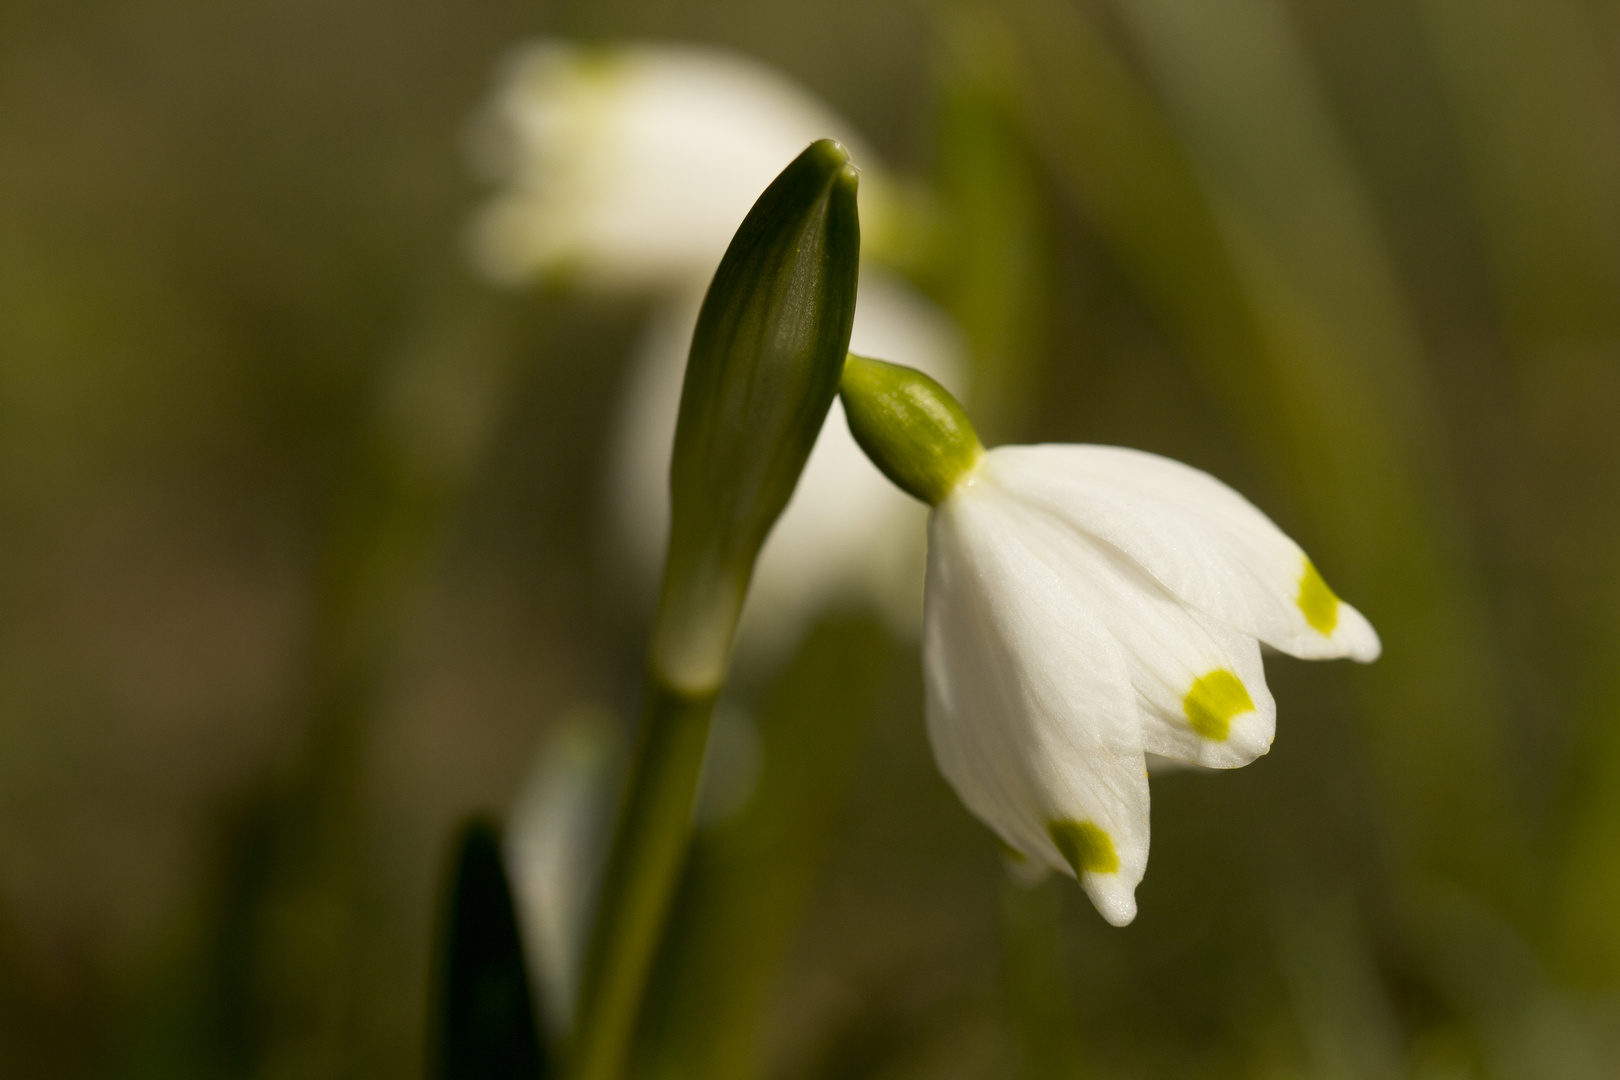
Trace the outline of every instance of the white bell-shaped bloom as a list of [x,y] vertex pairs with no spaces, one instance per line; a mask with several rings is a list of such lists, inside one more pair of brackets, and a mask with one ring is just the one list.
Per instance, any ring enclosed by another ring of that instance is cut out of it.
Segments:
[[[867,459],[850,434],[836,399],[789,503],[770,534],[757,563],[739,629],[738,646],[745,664],[779,658],[797,643],[817,615],[839,605],[864,606],[881,614],[898,633],[914,633],[920,619],[924,555],[921,538],[926,509],[894,488]],[[662,569],[669,522],[669,466],[686,358],[702,293],[694,293],[670,305],[652,323],[633,362],[618,425],[610,482],[613,543],[625,561],[629,590],[650,604]],[[954,321],[924,296],[897,277],[868,268],[862,272],[850,349],[900,358],[960,395],[967,375],[966,345]]]
[[[604,705],[584,704],[559,717],[543,740],[508,814],[504,850],[528,967],[547,1029],[556,1038],[564,1037],[571,1028],[588,942],[588,936],[622,788],[628,752],[621,723]],[[752,715],[731,702],[722,702],[715,712],[693,812],[694,823],[707,826],[728,819],[748,804],[759,776],[762,752],[759,732]]]
[[1118,926],[1132,921],[1149,848],[1149,790],[1143,755],[1148,752],[1208,767],[1240,767],[1269,750],[1276,708],[1265,682],[1260,643],[1301,658],[1373,660],[1381,647],[1367,619],[1332,593],[1299,547],[1246,499],[1204,472],[1153,454],[1104,446],[1044,445],[986,451],[930,513],[924,642],[928,729],[939,767],[968,807],[1024,860],[1075,875],[1105,919]]
[[[589,288],[652,290],[666,295],[633,359],[614,444],[610,476],[612,544],[628,563],[625,592],[650,605],[662,569],[668,526],[668,469],[686,357],[704,289],[742,219],[763,190],[811,141],[830,136],[843,142],[862,171],[859,196],[864,250],[870,251],[893,222],[893,187],[853,126],[788,77],[752,59],[711,46],[641,43],[590,46],[545,39],[519,48],[501,70],[495,95],[475,126],[474,156],[500,190],[472,224],[472,255],[485,276],[507,285],[558,277]],[[923,553],[919,537],[923,511],[890,488],[850,439],[836,403],[789,504],[761,553],[738,636],[746,660],[776,658],[797,641],[813,616],[840,602],[874,606],[899,629],[920,623]],[[966,349],[961,334],[945,313],[901,280],[864,267],[851,346],[901,358],[959,392],[965,387]]]
[[506,830],[505,853],[511,874],[515,905],[525,941],[525,955],[548,1029],[557,1037],[567,1032],[571,1023],[591,913],[605,857],[620,786],[624,755],[619,726],[607,709],[586,706],[559,720],[537,755],[525,783],[511,807]]
[[593,287],[661,287],[711,276],[734,232],[763,189],[812,141],[830,136],[844,143],[863,172],[860,195],[863,230],[881,229],[882,178],[851,125],[784,75],[739,54],[708,46],[645,43],[593,46],[544,39],[519,48],[502,70],[496,93],[474,130],[474,160],[501,190],[474,223],[471,240],[475,262],[490,278],[508,285],[557,276]]

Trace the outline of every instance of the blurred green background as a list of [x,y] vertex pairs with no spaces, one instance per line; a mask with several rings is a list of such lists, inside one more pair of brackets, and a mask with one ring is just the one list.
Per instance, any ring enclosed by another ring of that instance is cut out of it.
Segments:
[[634,716],[639,630],[609,611],[615,570],[599,549],[603,436],[645,302],[491,290],[466,269],[461,231],[485,192],[466,168],[465,129],[509,47],[536,34],[720,42],[781,67],[855,122],[892,166],[932,192],[906,271],[960,320],[974,351],[976,412],[989,439],[1137,445],[1211,470],[1267,509],[1382,632],[1386,655],[1369,669],[1269,660],[1281,720],[1274,752],[1243,771],[1155,778],[1153,855],[1133,926],[1107,928],[1070,881],[1025,891],[1007,882],[994,843],[934,772],[922,726],[917,654],[856,613],[827,621],[759,702],[766,761],[753,805],[699,837],[637,1060],[644,1076],[933,1077],[1602,1078],[1620,1073],[1620,7],[1607,0],[1053,0],[518,3],[6,0],[0,4],[0,1075],[22,1077],[417,1077],[425,1070],[435,918],[457,823],[470,811],[506,812],[556,720],[585,700]]

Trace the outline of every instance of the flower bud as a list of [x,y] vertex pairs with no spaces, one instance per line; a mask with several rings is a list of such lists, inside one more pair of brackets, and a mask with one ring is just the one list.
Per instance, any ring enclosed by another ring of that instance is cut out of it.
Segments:
[[879,469],[901,489],[932,506],[941,502],[978,463],[984,451],[971,423],[955,398],[934,380],[912,368],[851,355],[847,358],[841,382],[841,393],[849,426],[856,441]]
[[768,532],[787,503],[837,391],[853,322],[859,258],[859,227],[856,206],[857,173],[841,144],[823,139],[802,152],[763,193],[738,230],[710,285],[695,329],[683,388],[670,472],[672,518],[668,559],[652,652],[654,673],[686,693],[711,690],[720,684],[753,565]]

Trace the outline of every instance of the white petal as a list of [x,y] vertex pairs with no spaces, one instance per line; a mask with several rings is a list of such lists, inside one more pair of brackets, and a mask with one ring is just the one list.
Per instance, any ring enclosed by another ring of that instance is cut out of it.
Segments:
[[[841,139],[864,170],[862,189],[872,189],[874,163],[850,125],[801,87],[774,69],[735,53],[707,46],[635,44],[593,48],[547,39],[524,46],[505,66],[497,94],[477,129],[474,156],[504,188],[475,224],[472,240],[475,263],[498,283],[517,284],[540,275],[566,273],[586,285],[604,288],[646,287],[711,273],[750,206],[780,171],[812,141],[826,136]],[[861,199],[863,215],[872,207],[869,195]]]
[[1145,871],[1149,839],[1149,797],[1135,693],[1129,683],[1124,655],[1090,603],[1073,586],[1086,569],[1071,531],[1020,505],[990,485],[963,486],[931,515],[924,639],[928,726],[937,764],[969,809],[994,829],[1010,849],[1066,873],[1076,873],[1102,915],[1115,926],[1127,924],[1135,915],[1134,889]]
[[[762,550],[745,607],[739,638],[739,658],[745,665],[761,661],[766,667],[795,647],[812,620],[835,604],[866,605],[884,614],[896,632],[914,634],[921,619],[925,507],[899,491],[871,465],[850,434],[836,399],[792,498]],[[632,366],[617,431],[611,478],[613,544],[633,575],[629,590],[642,606],[650,605],[661,573],[668,528],[668,469],[686,357],[702,294],[695,290],[660,312],[651,323]],[[878,271],[862,271],[851,347],[923,369],[954,392],[964,389],[966,348],[956,326],[940,309],[905,282]]]
[[[1257,640],[1191,610],[1110,545],[1075,532],[1073,541],[1076,564],[1083,568],[1072,584],[1078,597],[1095,611],[1121,648],[1141,712],[1142,738],[1145,751],[1212,768],[1243,766],[1269,750],[1275,729],[1275,704],[1266,684]],[[1052,515],[1052,529],[1073,531],[1071,526]],[[1030,513],[1051,516],[1047,510],[1030,506]]]
[[1205,772],[1212,771],[1177,758],[1172,758],[1148,752],[1145,756],[1150,780],[1159,777],[1178,773],[1193,772]]
[[1376,632],[1359,612],[1333,595],[1299,547],[1245,498],[1208,474],[1165,457],[1123,448],[1080,444],[996,448],[981,466],[995,482],[1120,550],[1174,595],[1211,618],[1297,657],[1317,659],[1347,656],[1365,663],[1380,655]]

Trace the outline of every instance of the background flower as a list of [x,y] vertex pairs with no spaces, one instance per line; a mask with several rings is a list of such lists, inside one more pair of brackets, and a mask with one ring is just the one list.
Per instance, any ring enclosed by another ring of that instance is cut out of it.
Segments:
[[[552,279],[604,290],[653,290],[667,297],[652,317],[628,376],[610,479],[609,550],[630,560],[624,591],[634,610],[649,610],[662,567],[668,524],[668,462],[686,357],[704,288],[731,236],[761,190],[810,142],[830,135],[844,140],[863,170],[859,194],[864,251],[872,251],[885,228],[889,204],[884,174],[850,124],[785,76],[750,58],[708,47],[645,43],[589,46],[547,39],[524,46],[507,60],[495,97],[475,129],[475,154],[501,190],[473,225],[474,259],[484,273],[505,285]],[[761,556],[739,640],[744,660],[781,659],[819,613],[839,604],[873,606],[904,634],[914,630],[920,609],[921,552],[912,508],[883,483],[849,439],[837,403],[792,501]],[[900,357],[965,394],[966,344],[947,314],[902,279],[871,266],[864,270],[852,346]]]
[[526,945],[526,959],[538,991],[538,1002],[553,1037],[562,1038],[571,1024],[593,905],[622,787],[625,752],[618,720],[597,705],[574,709],[558,721],[553,734],[541,747],[509,812],[504,845],[516,910]]
[[484,174],[502,189],[475,222],[471,235],[474,260],[494,280],[511,284],[540,280],[563,280],[604,288],[684,286],[693,277],[707,279],[750,206],[781,169],[815,139],[830,137],[842,140],[863,172],[860,192],[863,232],[881,233],[884,180],[854,127],[787,77],[750,57],[715,47],[661,43],[590,46],[554,39],[529,43],[509,56],[494,97],[474,131],[473,152]]

